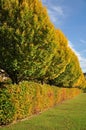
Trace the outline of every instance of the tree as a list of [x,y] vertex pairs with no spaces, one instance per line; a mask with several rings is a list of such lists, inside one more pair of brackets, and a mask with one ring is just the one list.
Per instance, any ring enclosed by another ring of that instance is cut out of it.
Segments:
[[56,51],[54,56],[53,57],[52,61],[46,73],[46,76],[49,81],[49,83],[53,83],[53,81],[56,77],[57,79],[59,75],[64,72],[66,67],[70,60],[70,51],[68,45],[68,41],[64,34],[63,34],[61,30],[57,29],[56,32],[57,41],[57,45],[59,45]]
[[66,37],[64,35],[59,29],[55,29],[54,25],[51,22],[48,15],[47,11],[45,7],[43,7],[42,2],[39,0],[0,0],[0,69],[3,69],[8,75],[12,80],[13,83],[18,83],[23,80],[35,80],[51,82],[57,85],[61,84],[65,86],[74,86],[74,85],[78,79],[78,85],[79,83],[78,77],[79,78],[82,73],[78,60],[74,53],[69,49],[68,45],[68,41]]
[[78,59],[74,52],[70,49],[70,61],[67,65],[65,71],[58,76],[58,77],[53,80],[53,83],[56,85],[61,86],[64,87],[62,86],[67,87],[80,87],[82,80],[79,82],[79,80],[82,74],[82,71],[80,67]]
[[12,80],[13,83],[17,83],[22,80],[25,79],[34,79],[39,78],[44,76],[48,67],[49,66],[54,54],[54,49],[55,51],[58,47],[57,43],[56,45],[55,29],[49,18],[45,7],[43,7],[41,1],[35,0],[10,0],[11,1],[7,0],[3,1],[4,0],[0,0],[0,13],[1,11],[0,18],[0,68],[4,70],[9,76]]

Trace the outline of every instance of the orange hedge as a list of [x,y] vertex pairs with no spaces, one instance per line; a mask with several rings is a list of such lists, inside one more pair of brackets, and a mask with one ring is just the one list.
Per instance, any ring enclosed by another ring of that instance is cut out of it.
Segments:
[[[2,97],[0,98],[0,110],[2,113],[0,119],[1,124],[0,125],[5,124],[7,124],[14,121],[28,117],[34,114],[36,114],[45,110],[53,106],[58,104],[67,99],[70,99],[74,97],[83,91],[77,88],[61,88],[53,86],[52,87],[46,84],[44,84],[42,85],[37,83],[24,81],[18,85],[11,85],[6,87],[2,89],[0,89],[0,93],[2,93]],[[4,106],[8,105],[6,103],[8,100],[11,105],[9,105],[14,107],[11,110],[9,107],[10,111],[7,109],[5,109],[2,107],[4,103]],[[6,94],[3,95],[3,89],[6,90],[7,95],[9,95],[9,99],[8,96],[6,98]],[[8,114],[12,111],[13,112],[10,117],[10,119],[9,116],[6,116],[6,111]],[[5,96],[5,101],[4,99]]]

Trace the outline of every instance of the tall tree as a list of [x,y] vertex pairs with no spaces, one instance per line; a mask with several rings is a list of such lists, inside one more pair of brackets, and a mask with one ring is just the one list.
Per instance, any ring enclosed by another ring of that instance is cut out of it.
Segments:
[[63,34],[61,30],[57,29],[56,32],[57,41],[57,45],[59,45],[59,46],[56,51],[54,56],[53,57],[52,61],[47,71],[46,76],[48,79],[50,83],[51,81],[52,83],[53,79],[58,78],[59,75],[65,71],[66,67],[70,60],[70,51],[68,45],[68,41],[64,34]]
[[70,49],[70,61],[67,65],[65,71],[58,76],[58,77],[53,80],[53,83],[56,85],[60,86],[64,87],[62,86],[67,87],[77,87],[78,86],[79,87],[80,86],[82,81],[80,82],[78,81],[82,74],[82,71],[80,67],[78,59],[74,52]]
[[80,81],[78,79],[79,78],[82,73],[78,60],[74,53],[69,49],[68,44],[67,38],[64,35],[60,30],[56,30],[54,26],[51,22],[48,15],[47,11],[45,7],[43,7],[41,0],[0,0],[0,68],[4,70],[9,76],[12,80],[13,83],[17,83],[25,79],[30,80],[47,80],[47,82],[52,82],[57,85],[61,84],[65,86],[74,86],[77,80],[78,80],[78,86]]
[[53,50],[55,50],[58,46],[56,43],[55,33],[55,29],[49,18],[45,7],[43,7],[41,1],[37,0],[11,0],[0,0],[0,47],[0,68],[1,68],[6,71],[6,72],[9,76],[12,79],[13,83],[17,83],[22,80],[25,79],[33,79],[41,77],[45,74],[47,69],[54,54]]

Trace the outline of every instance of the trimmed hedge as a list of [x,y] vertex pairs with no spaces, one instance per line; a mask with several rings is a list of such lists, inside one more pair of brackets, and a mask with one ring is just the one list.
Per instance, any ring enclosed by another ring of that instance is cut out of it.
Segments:
[[42,85],[37,83],[24,81],[18,85],[10,85],[2,89],[1,87],[0,90],[0,125],[7,124],[11,123],[11,122],[25,118],[30,116],[34,114],[36,114],[59,103],[67,99],[70,99],[79,94],[83,90],[81,90],[77,88],[61,88],[52,86],[52,87],[46,84],[44,84]]
[[11,95],[8,90],[9,89],[4,88],[2,89],[0,89],[0,125],[3,125],[8,124],[13,121],[14,116],[15,112],[14,102],[13,104],[12,100]]

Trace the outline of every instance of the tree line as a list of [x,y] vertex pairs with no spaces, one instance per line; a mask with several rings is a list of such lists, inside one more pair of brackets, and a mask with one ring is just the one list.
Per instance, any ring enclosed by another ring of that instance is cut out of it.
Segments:
[[50,20],[49,16],[48,15],[46,7],[41,4],[43,3],[39,0],[0,0],[0,68],[4,70],[12,80],[13,83],[17,83],[17,84],[23,80],[32,80],[40,82],[43,82],[51,84],[58,86],[67,87],[72,87],[83,86],[85,79],[76,54],[75,54],[68,44],[68,40],[65,35],[64,35],[60,29],[56,29],[55,27]]

